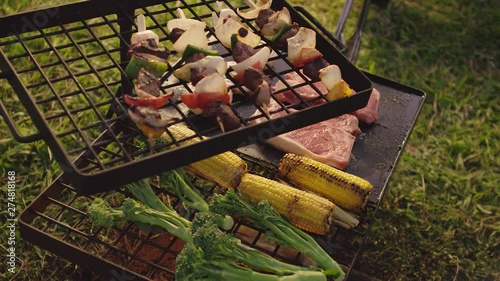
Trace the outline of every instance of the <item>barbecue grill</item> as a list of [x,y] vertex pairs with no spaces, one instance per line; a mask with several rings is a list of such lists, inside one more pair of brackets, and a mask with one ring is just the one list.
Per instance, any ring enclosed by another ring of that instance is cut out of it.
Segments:
[[[231,77],[227,76],[235,85],[230,88],[243,94],[230,105],[243,126],[236,131],[222,132],[214,122],[182,111],[178,102],[173,101],[167,106],[180,115],[179,122],[186,122],[197,133],[190,137],[202,140],[190,146],[178,146],[185,139],[175,139],[168,145],[176,148],[154,153],[140,144],[147,140],[128,119],[122,96],[132,90],[132,82],[123,71],[129,59],[126,54],[132,33],[137,31],[135,16],[143,13],[149,20],[148,28],[159,34],[161,43],[169,46],[166,22],[176,16],[175,10],[180,7],[190,17],[205,21],[210,20],[212,12],[217,11],[217,1],[146,1],[86,1],[0,18],[0,26],[9,27],[0,30],[0,77],[7,80],[29,115],[38,132],[27,136],[20,133],[6,106],[0,104],[1,113],[16,139],[27,142],[44,139],[65,172],[25,210],[20,217],[21,233],[24,239],[101,275],[111,278],[124,275],[144,280],[173,279],[175,258],[182,245],[178,240],[167,234],[143,233],[131,223],[120,229],[107,230],[93,227],[86,212],[86,207],[94,197],[118,198],[124,195],[122,185],[229,150],[235,151],[247,160],[251,168],[265,173],[270,178],[274,177],[277,162],[283,153],[261,144],[267,138],[353,111],[366,105],[373,86],[382,93],[380,119],[375,125],[361,127],[364,136],[357,141],[353,151],[355,158],[346,171],[366,179],[375,186],[359,226],[351,230],[335,228],[326,236],[315,236],[318,241],[345,269],[348,276],[363,245],[383,194],[425,98],[425,93],[399,83],[358,70],[352,63],[359,48],[360,30],[347,45],[341,36],[346,14],[352,1],[347,1],[335,37],[301,7],[292,7],[285,1],[273,1],[273,9],[289,8],[294,21],[317,32],[317,47],[329,62],[337,64],[342,71],[343,77],[356,92],[352,97],[314,106],[298,96],[295,88],[306,85],[316,88],[306,78],[302,84],[291,86],[282,78],[288,73],[301,72],[288,61],[284,52],[265,40],[263,44],[273,50],[266,74],[274,81],[281,80],[300,100],[299,104],[287,105],[280,103],[279,110],[288,113],[273,120],[262,110],[258,116],[252,114],[260,109],[251,102],[244,90]],[[264,235],[239,221],[231,231],[247,244],[282,259],[298,263],[308,262],[299,253],[275,246],[265,241]],[[207,28],[207,36],[213,38],[210,45],[226,59],[231,59],[231,52],[215,40],[213,29]],[[189,88],[185,83],[169,81],[170,70],[161,79],[163,88],[167,90],[177,87]],[[221,188],[194,177],[195,184],[201,186],[207,196]],[[230,8],[248,8],[239,2],[221,1]],[[169,64],[171,70],[183,62],[174,55]],[[358,27],[362,25],[370,1],[366,0]],[[266,122],[252,125],[252,119],[266,117]],[[249,28],[258,32],[252,21],[243,21]],[[305,108],[298,111],[289,110],[298,107]],[[275,122],[283,126],[277,131]],[[319,93],[317,99],[325,99]]]

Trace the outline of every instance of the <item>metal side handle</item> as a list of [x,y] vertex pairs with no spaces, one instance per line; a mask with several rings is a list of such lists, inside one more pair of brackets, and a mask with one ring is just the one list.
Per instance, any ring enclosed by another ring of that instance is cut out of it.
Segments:
[[346,0],[346,1],[342,10],[335,35],[334,35],[329,31],[320,23],[305,9],[300,6],[293,7],[302,14],[326,36],[342,49],[339,50],[353,63],[356,63],[359,53],[361,44],[362,30],[366,21],[366,20],[371,2],[370,0],[364,0],[360,16],[358,20],[355,32],[346,42],[343,33],[347,19],[352,8],[353,0]]
[[300,13],[309,21],[320,31],[330,40],[338,47],[339,51],[346,55],[347,52],[347,48],[345,44],[337,38],[328,30],[313,16],[304,8],[301,6],[294,6],[294,9]]
[[[22,135],[17,128],[17,127],[14,121],[9,114],[7,109],[6,107],[0,99],[0,114],[7,125],[12,134],[16,140],[22,143],[29,143],[37,141],[42,139],[41,133],[37,133],[29,135]],[[7,74],[3,73],[0,73],[0,79],[6,79],[8,78]]]

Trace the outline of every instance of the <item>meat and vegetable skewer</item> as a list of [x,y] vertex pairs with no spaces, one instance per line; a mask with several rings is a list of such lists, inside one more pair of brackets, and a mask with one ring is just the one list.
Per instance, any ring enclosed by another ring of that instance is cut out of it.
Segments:
[[168,68],[168,58],[170,53],[168,51],[164,46],[160,44],[158,35],[151,31],[146,29],[145,18],[142,14],[137,17],[137,22],[138,32],[132,35],[128,53],[130,60],[125,70],[126,74],[131,78],[136,78],[141,68],[144,68],[150,71],[156,75],[156,77],[160,77],[165,73]]
[[[207,117],[215,117],[222,132],[233,130],[240,127],[240,120],[228,105],[232,102],[232,92],[229,88],[225,79],[225,74],[227,70],[227,64],[217,51],[210,50],[208,46],[208,40],[204,32],[205,23],[192,19],[186,19],[181,9],[177,9],[181,18],[171,20],[167,23],[170,31],[170,37],[176,50],[182,54],[185,64],[173,72],[174,76],[186,82],[190,82],[193,87],[192,93],[183,93],[180,97],[181,101],[194,113]],[[201,30],[194,33],[189,31],[197,29]],[[177,43],[182,48],[176,48]]]

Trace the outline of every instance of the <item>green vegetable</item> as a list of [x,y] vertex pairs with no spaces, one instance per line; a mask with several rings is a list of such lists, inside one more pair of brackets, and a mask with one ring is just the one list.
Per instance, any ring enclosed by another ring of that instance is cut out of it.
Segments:
[[292,275],[280,276],[258,272],[240,265],[235,262],[226,260],[221,261],[217,260],[209,260],[204,256],[204,252],[193,244],[189,242],[183,249],[177,257],[176,262],[176,280],[182,281],[199,280],[220,280],[243,281],[252,281],[256,280],[263,281],[327,281],[326,276],[320,272],[308,271],[302,271],[296,272]]
[[107,227],[116,226],[126,221],[160,227],[171,233],[173,235],[186,242],[188,242],[192,240],[190,233],[191,222],[185,219],[172,209],[169,211],[162,212],[151,208],[136,201],[130,198],[126,198],[121,206],[117,208],[111,207],[108,202],[100,198],[96,198],[89,207],[89,216],[96,224]]
[[[201,212],[209,212],[209,206],[201,194],[199,193],[190,180],[181,168],[179,168],[164,172],[160,176],[160,181],[161,187],[165,188],[169,191],[177,195],[177,197],[181,199],[184,204],[189,207]],[[225,230],[228,230],[232,228],[234,224],[234,221],[232,217],[228,215],[219,217],[218,225]]]
[[294,248],[314,261],[321,267],[328,276],[332,276],[337,280],[342,280],[345,274],[336,261],[308,234],[294,226],[282,217],[268,201],[264,201],[256,205],[251,203],[240,196],[233,190],[228,190],[225,195],[215,194],[210,205],[210,210],[221,215],[228,214],[250,220],[253,227],[267,232],[266,237],[272,237],[274,242]]
[[259,251],[242,244],[240,240],[219,230],[216,221],[216,217],[213,213],[201,212],[196,214],[192,226],[192,242],[186,244],[183,250],[177,257],[176,268],[176,280],[183,280],[291,280],[321,280],[326,281],[326,277],[319,269],[310,267],[303,267],[281,262]]
[[231,49],[234,49],[237,42],[238,42],[238,38],[237,34],[232,34],[231,37]]
[[164,62],[156,61],[144,56],[133,54],[125,70],[126,74],[131,78],[137,78],[139,72],[141,68],[143,68],[155,74],[158,78],[162,77],[165,72],[166,72],[168,68],[168,64]]
[[284,24],[277,33],[272,36],[266,36],[267,39],[274,43],[275,42],[285,33],[292,28],[292,25],[288,24]]
[[185,49],[182,56],[182,59],[185,59],[196,53],[201,53],[207,56],[218,56],[219,54],[219,52],[215,50],[208,50],[204,49],[188,44]]
[[151,208],[161,212],[167,212],[167,213],[176,211],[170,205],[166,205],[155,193],[151,187],[149,183],[148,179],[144,179],[125,185],[125,188],[138,200],[145,205]]

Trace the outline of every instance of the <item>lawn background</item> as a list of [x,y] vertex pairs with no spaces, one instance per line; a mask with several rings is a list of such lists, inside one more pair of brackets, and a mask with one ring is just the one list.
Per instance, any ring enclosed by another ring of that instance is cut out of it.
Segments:
[[[357,66],[376,74],[387,77],[423,90],[428,94],[424,107],[383,200],[370,237],[357,266],[359,270],[384,280],[500,280],[499,255],[499,143],[499,100],[500,80],[497,64],[499,60],[500,14],[497,1],[454,1],[423,0],[419,1],[393,1],[385,7],[372,6],[364,32],[362,46]],[[13,139],[6,125],[0,122],[0,164],[3,190],[7,170],[15,170],[18,176],[16,202],[19,213],[61,172],[43,142],[20,144]],[[17,255],[23,264],[15,279],[22,280],[85,280],[77,267],[49,253],[22,241],[18,235]],[[289,2],[306,7],[327,28],[334,30],[342,3],[336,0],[329,6],[318,0],[294,0]],[[7,15],[47,5],[45,1],[7,0],[0,9],[0,15]],[[353,31],[361,1],[357,1],[346,31],[346,38]],[[0,79],[2,101],[11,99],[8,83]],[[6,254],[6,223],[2,223],[1,250]],[[6,274],[4,259],[0,267],[0,279],[7,280],[13,276]],[[19,120],[29,119],[20,111],[15,117]],[[71,2],[60,0],[50,1],[50,5]],[[6,198],[1,196],[1,206],[5,206]],[[1,215],[5,216],[5,208],[1,208]],[[30,131],[28,126],[22,130]]]

